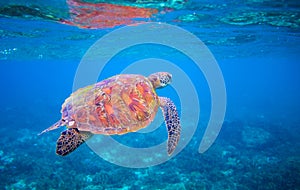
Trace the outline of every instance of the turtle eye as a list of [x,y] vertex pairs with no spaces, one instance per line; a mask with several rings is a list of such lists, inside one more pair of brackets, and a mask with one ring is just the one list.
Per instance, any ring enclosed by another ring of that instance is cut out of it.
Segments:
[[165,86],[169,84],[171,80],[171,77],[168,75],[164,75],[160,77],[160,80],[161,86]]
[[162,87],[165,86],[165,82],[163,78],[160,79],[160,84]]

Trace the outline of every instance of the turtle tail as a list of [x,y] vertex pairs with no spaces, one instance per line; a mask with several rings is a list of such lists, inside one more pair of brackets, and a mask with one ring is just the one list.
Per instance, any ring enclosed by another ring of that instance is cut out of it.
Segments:
[[39,133],[38,135],[40,135],[49,131],[54,130],[60,127],[65,125],[65,122],[62,120],[60,120],[48,128]]

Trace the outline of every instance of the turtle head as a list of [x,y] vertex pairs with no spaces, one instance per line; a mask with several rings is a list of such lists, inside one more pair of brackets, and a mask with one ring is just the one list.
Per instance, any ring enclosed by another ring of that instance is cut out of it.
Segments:
[[152,84],[154,88],[160,88],[164,87],[169,84],[171,83],[172,79],[172,75],[170,73],[166,72],[157,72],[152,74],[148,77]]

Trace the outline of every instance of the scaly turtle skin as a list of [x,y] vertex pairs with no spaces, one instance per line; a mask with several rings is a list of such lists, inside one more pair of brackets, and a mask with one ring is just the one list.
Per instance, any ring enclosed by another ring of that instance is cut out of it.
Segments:
[[168,98],[162,97],[158,97],[155,91],[156,88],[160,88],[168,85],[171,81],[172,75],[166,72],[158,72],[146,77],[139,75],[128,74],[116,75],[100,82],[80,89],[73,93],[70,97],[65,100],[61,110],[62,116],[60,120],[50,127],[41,132],[40,134],[56,129],[61,126],[66,126],[68,129],[62,132],[57,142],[56,154],[64,156],[72,152],[94,134],[102,134],[106,135],[123,134],[136,131],[149,125],[153,120],[159,107],[162,109],[168,132],[168,145],[167,143],[168,154],[171,155],[175,149],[180,137],[180,133],[181,129],[180,122],[174,103]]

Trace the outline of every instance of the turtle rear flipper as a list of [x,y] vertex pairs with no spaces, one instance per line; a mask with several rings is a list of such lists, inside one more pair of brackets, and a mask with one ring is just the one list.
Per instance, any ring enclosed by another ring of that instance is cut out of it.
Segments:
[[75,128],[70,128],[62,132],[58,140],[57,139],[56,153],[59,155],[64,156],[72,152],[83,143],[92,136],[92,133],[88,132],[83,132],[85,131],[80,132]]
[[160,106],[164,115],[164,117],[168,133],[168,138],[167,147],[168,155],[171,155],[174,151],[179,141],[181,129],[180,121],[176,108],[175,104],[168,98],[163,97],[159,97],[160,102]]

